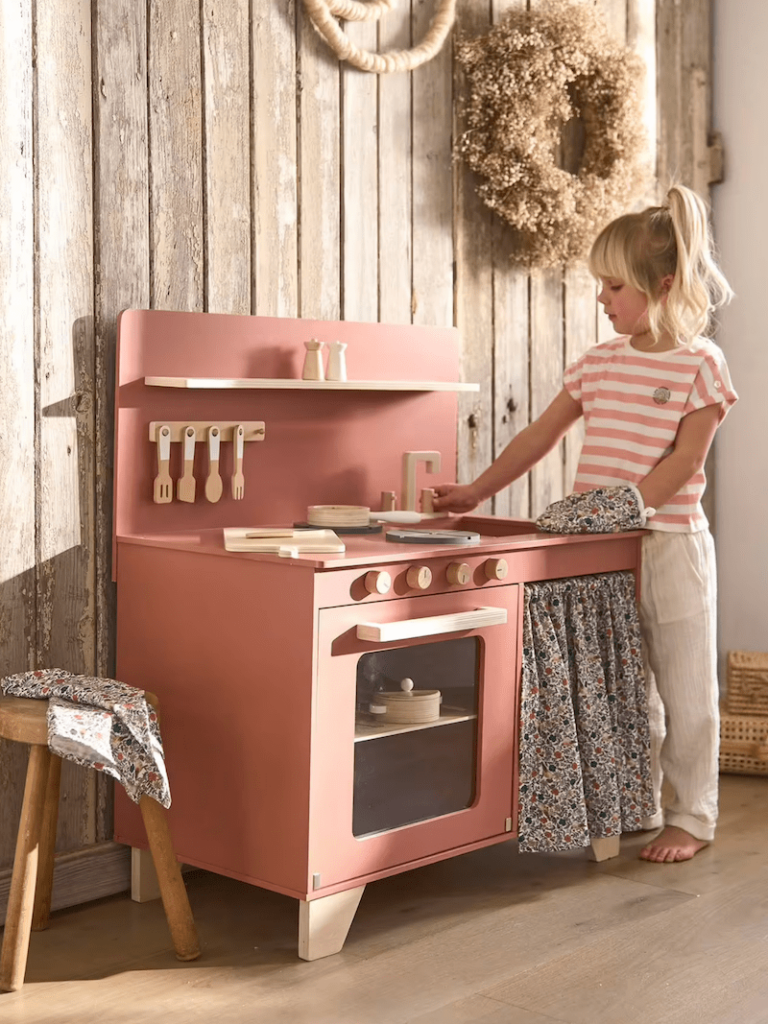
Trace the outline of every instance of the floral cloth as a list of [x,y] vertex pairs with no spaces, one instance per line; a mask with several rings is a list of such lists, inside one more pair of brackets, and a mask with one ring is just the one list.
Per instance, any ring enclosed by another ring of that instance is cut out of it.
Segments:
[[624,486],[603,487],[580,493],[574,493],[549,505],[536,522],[539,529],[556,533],[607,533],[629,531],[643,528],[651,511],[645,509],[640,493],[636,485],[629,484]]
[[642,820],[655,812],[650,766],[650,741],[634,575],[630,572],[616,572],[525,585],[519,783],[519,847],[521,851],[560,851],[588,845],[591,837],[607,837],[642,828]]
[[0,683],[4,695],[48,700],[48,746],[54,754],[109,774],[121,783],[132,800],[138,803],[142,794],[151,797],[167,808],[171,800],[157,715],[145,699],[143,691],[113,680],[73,674],[57,669],[25,672],[5,677]]

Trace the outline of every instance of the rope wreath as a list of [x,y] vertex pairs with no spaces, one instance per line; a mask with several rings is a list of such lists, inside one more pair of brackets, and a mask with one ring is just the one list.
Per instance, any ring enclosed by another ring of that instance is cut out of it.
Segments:
[[382,54],[374,54],[353,44],[341,29],[334,16],[347,20],[376,20],[396,5],[396,0],[303,0],[306,11],[314,27],[341,60],[346,61],[363,71],[382,73],[412,70],[432,58],[441,48],[454,22],[456,0],[438,0],[437,7],[422,42],[408,50],[392,51]]
[[[643,161],[645,143],[640,92],[645,67],[635,54],[613,42],[595,8],[582,0],[545,0],[533,10],[513,9],[483,37],[459,42],[456,54],[470,88],[466,108],[466,129],[457,142],[457,154],[484,180],[476,190],[484,202],[515,229],[512,262],[529,267],[548,267],[583,260],[599,230],[618,214],[627,211],[644,186],[647,173]],[[557,163],[565,128],[580,127],[585,144],[574,174]]]

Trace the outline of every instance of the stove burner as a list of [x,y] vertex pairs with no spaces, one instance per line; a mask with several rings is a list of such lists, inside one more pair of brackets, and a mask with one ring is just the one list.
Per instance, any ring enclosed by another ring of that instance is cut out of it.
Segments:
[[479,533],[447,530],[413,530],[391,529],[386,534],[386,541],[415,544],[439,544],[469,546],[479,543],[480,537]]
[[[327,527],[337,534],[374,534],[381,533],[384,525],[380,523],[371,523],[364,526],[351,527],[347,526],[341,526]],[[304,529],[317,530],[318,526],[313,526],[305,522],[294,522],[294,527],[298,529]]]

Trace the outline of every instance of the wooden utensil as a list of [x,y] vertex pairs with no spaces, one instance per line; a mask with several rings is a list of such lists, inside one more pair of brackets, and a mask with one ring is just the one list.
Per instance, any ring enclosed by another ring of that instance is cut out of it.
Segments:
[[210,502],[219,502],[223,492],[223,485],[219,470],[220,446],[220,432],[218,426],[211,426],[208,431],[208,443],[209,471],[205,486],[205,497]]
[[196,485],[194,474],[194,461],[196,438],[196,430],[194,426],[189,425],[184,428],[183,437],[183,472],[177,483],[177,499],[184,502],[193,503],[195,499]]
[[244,495],[244,478],[243,469],[244,443],[244,427],[241,423],[234,428],[233,439],[234,469],[231,481],[232,496],[234,500],[242,500]]
[[229,551],[273,553],[286,557],[296,557],[302,553],[314,553],[339,554],[345,552],[345,545],[332,530],[298,530],[290,531],[292,536],[285,537],[283,530],[264,535],[266,531],[253,530],[246,528],[224,528],[223,532],[225,549]]
[[172,501],[172,481],[169,470],[171,443],[171,434],[170,427],[165,424],[158,427],[156,436],[158,473],[154,481],[154,503],[168,503]]

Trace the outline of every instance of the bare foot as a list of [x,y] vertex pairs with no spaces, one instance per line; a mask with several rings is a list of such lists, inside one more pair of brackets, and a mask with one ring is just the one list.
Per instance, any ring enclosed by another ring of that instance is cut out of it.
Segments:
[[642,848],[639,857],[643,859],[659,863],[670,863],[691,859],[695,854],[708,845],[707,841],[699,840],[683,829],[673,826],[666,826],[652,842]]

